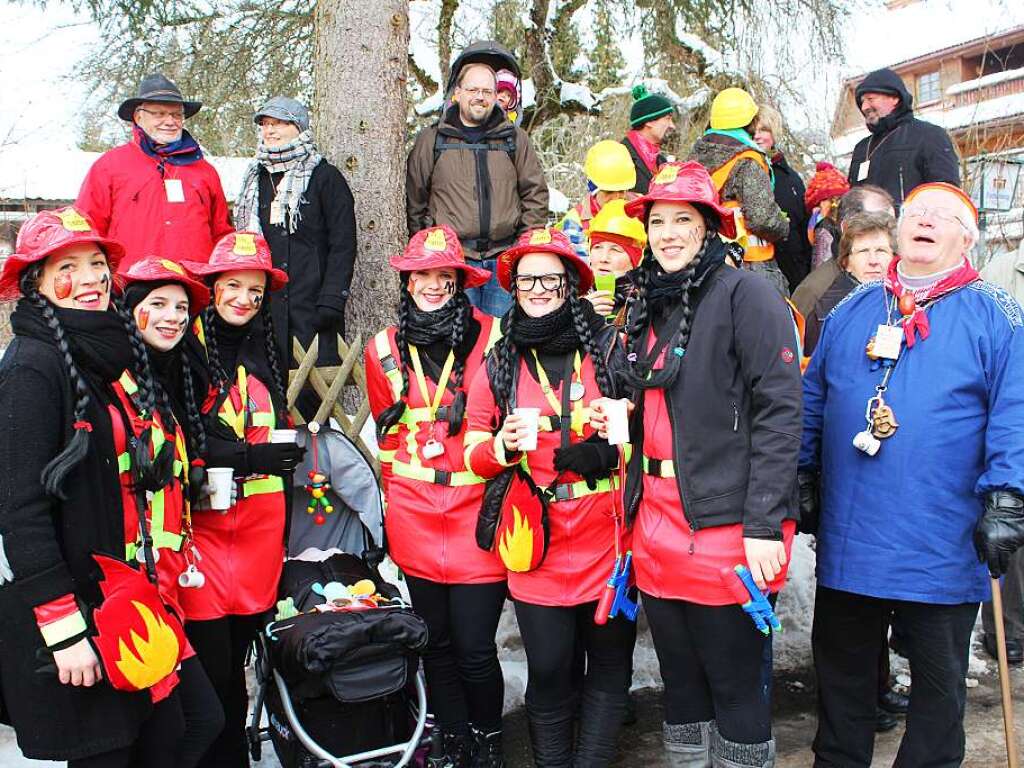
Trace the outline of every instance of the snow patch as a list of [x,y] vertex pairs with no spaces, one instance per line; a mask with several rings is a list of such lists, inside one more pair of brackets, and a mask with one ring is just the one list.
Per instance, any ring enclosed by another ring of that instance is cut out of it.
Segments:
[[677,29],[676,36],[683,45],[698,53],[704,60],[707,74],[712,75],[735,74],[735,69],[727,64],[725,55],[696,36],[681,29]]
[[588,111],[592,110],[597,104],[597,100],[593,93],[587,86],[577,83],[560,81],[560,104],[567,105],[574,103],[579,104],[584,109]]
[[416,114],[420,116],[424,116],[440,110],[445,102],[442,84],[435,93],[417,103],[414,107]]
[[953,85],[946,89],[945,93],[950,96],[977,90],[982,88],[1000,83],[1014,80],[1024,78],[1024,68],[1018,68],[994,73],[978,78],[961,82]]
[[554,214],[561,216],[567,212],[570,206],[570,202],[566,196],[559,190],[550,186],[548,187],[549,197],[549,211]]

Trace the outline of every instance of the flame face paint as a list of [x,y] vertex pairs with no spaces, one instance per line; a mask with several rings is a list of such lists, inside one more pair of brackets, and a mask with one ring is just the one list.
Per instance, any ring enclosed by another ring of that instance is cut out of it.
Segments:
[[101,293],[106,294],[110,291],[111,278],[109,273],[104,273],[100,279],[101,289]]
[[445,281],[444,286],[445,291],[450,295],[454,295],[456,288],[456,284],[452,281]]
[[252,297],[251,301],[254,307],[258,309],[261,305],[264,297],[263,294],[257,294]]
[[224,286],[218,283],[215,287],[215,296],[214,301],[216,307],[222,304],[222,298],[224,290]]
[[60,272],[53,279],[53,289],[55,297],[59,300],[63,300],[68,298],[72,291],[72,279],[69,273]]
[[138,320],[137,324],[140,331],[144,331],[148,328],[150,313],[147,308],[141,308],[138,313]]

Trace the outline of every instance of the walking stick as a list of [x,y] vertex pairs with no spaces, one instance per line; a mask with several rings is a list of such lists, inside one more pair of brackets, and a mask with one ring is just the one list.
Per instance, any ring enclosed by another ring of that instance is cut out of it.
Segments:
[[1015,735],[1005,637],[1005,632],[1003,624],[1003,610],[999,578],[991,577],[992,600],[994,619],[996,630],[997,654],[1000,682],[1006,748],[1009,768],[1019,768],[1017,745]]

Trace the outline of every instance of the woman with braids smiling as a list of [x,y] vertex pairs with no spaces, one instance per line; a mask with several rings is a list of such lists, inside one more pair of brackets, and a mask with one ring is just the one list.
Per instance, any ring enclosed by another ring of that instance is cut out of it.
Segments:
[[[617,486],[610,481],[618,462],[618,450],[599,438],[589,424],[588,410],[592,400],[615,395],[614,376],[624,360],[615,333],[582,297],[592,288],[593,275],[561,231],[538,229],[525,232],[498,260],[498,282],[514,294],[515,304],[503,321],[506,332],[471,385],[467,407],[466,453],[471,471],[490,478],[519,463],[548,495],[550,536],[545,558],[532,570],[508,573],[508,581],[528,662],[526,704],[535,761],[538,766],[608,766],[614,757],[617,736],[627,705],[635,624],[621,615],[596,625],[595,610],[614,566],[616,552],[628,548],[616,515]],[[579,636],[586,653],[586,674],[580,703],[573,685],[574,650]],[[531,424],[514,410],[533,407],[541,412],[539,422]],[[574,720],[579,708],[579,744],[573,745]]]
[[284,557],[286,513],[286,484],[304,452],[294,443],[270,443],[271,429],[288,426],[283,376],[269,312],[268,294],[287,283],[287,275],[272,266],[270,250],[260,234],[240,232],[226,235],[214,247],[208,263],[184,263],[185,268],[210,280],[214,298],[188,338],[186,353],[192,355],[191,368],[202,393],[207,467],[233,467],[238,485],[237,501],[224,513],[200,512],[192,520],[195,548],[201,553],[205,587],[180,591],[186,615],[188,637],[221,699],[226,726],[199,765],[215,766],[249,766],[244,728],[248,702],[244,673],[245,655],[259,628],[262,613],[274,605]]
[[[182,715],[173,673],[185,644],[176,638],[174,655],[146,660],[170,671],[158,683],[124,688],[125,675],[103,651],[111,626],[98,618],[101,612],[118,610],[106,588],[114,581],[137,578],[157,601],[151,605],[161,611],[155,589],[139,571],[119,567],[118,573],[104,571],[104,590],[97,582],[97,555],[124,557],[126,540],[139,530],[139,518],[128,518],[122,504],[114,434],[130,423],[111,385],[132,362],[132,350],[120,317],[111,310],[112,274],[125,252],[119,243],[101,237],[88,219],[72,208],[41,212],[22,225],[15,253],[8,257],[0,277],[0,299],[19,299],[11,320],[15,336],[0,365],[0,410],[5,420],[0,439],[0,677],[7,718],[15,727],[22,752],[31,759],[68,760],[71,768],[178,765],[177,753],[182,734]],[[132,481],[144,491],[161,488],[161,469],[131,456]],[[153,385],[143,371],[139,383],[150,393]],[[153,431],[147,424],[141,444],[146,448]],[[127,637],[123,623],[115,637]]]
[[502,673],[497,658],[495,635],[506,593],[505,569],[493,554],[476,548],[474,533],[485,481],[467,469],[463,459],[466,389],[500,330],[497,321],[470,306],[465,290],[488,282],[490,272],[466,264],[456,232],[446,225],[422,229],[390,263],[399,272],[402,284],[397,324],[379,332],[364,350],[369,402],[376,422],[387,504],[386,526],[390,556],[405,573],[413,606],[428,624],[429,642],[424,658],[430,707],[444,736],[444,766],[500,766],[502,757],[501,724],[504,696]]
[[[795,467],[801,429],[801,381],[791,316],[774,287],[760,275],[726,264],[727,247],[717,235],[734,236],[732,211],[722,206],[707,171],[695,162],[663,165],[645,196],[627,204],[626,212],[646,222],[650,251],[634,275],[636,288],[627,310],[627,366],[622,382],[635,407],[631,437],[635,445],[624,493],[627,518],[632,519],[636,575],[665,683],[664,741],[670,766],[732,768],[775,765],[770,719],[770,637],[760,634],[730,592],[720,570],[747,565],[760,589],[776,592],[783,586],[795,524]],[[603,413],[594,422],[603,429]]]

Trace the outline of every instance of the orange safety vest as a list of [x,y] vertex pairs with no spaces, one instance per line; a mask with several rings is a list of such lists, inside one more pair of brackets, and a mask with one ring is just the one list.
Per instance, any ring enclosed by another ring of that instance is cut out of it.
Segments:
[[[731,240],[739,243],[744,249],[744,262],[762,262],[772,260],[774,256],[774,244],[763,240],[747,230],[740,206],[740,202],[735,200],[723,200],[723,206],[734,210],[734,215],[736,226],[736,237]],[[711,178],[720,195],[735,165],[740,161],[745,159],[754,160],[770,177],[770,171],[767,162],[762,154],[753,150],[745,150],[735,155],[729,160],[711,173]]]

